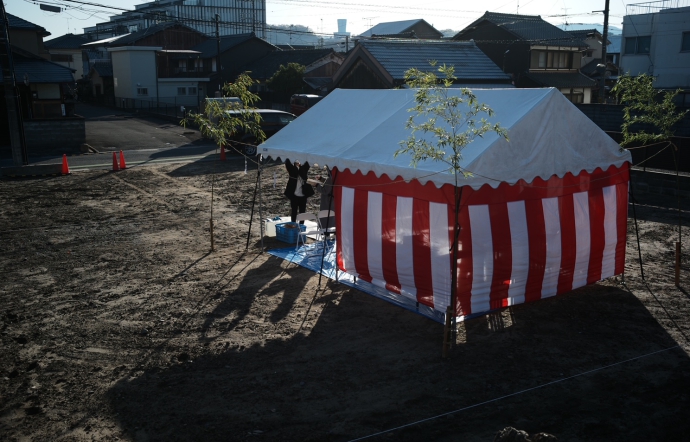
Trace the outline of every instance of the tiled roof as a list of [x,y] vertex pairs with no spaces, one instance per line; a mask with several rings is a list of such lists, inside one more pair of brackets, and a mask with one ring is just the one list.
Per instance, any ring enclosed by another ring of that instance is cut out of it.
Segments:
[[421,19],[414,19],[410,20],[399,21],[380,23],[359,35],[366,37],[370,37],[373,35],[390,35],[399,34],[404,32],[419,22],[424,21]]
[[566,31],[576,39],[581,40],[586,40],[589,36],[589,34],[597,34],[601,35],[598,30],[593,28],[594,29],[578,30]]
[[91,42],[88,38],[82,35],[77,35],[69,33],[44,42],[44,46],[48,49],[76,49],[80,48],[83,44]]
[[562,88],[577,87],[593,87],[596,83],[591,79],[579,72],[529,72],[527,75],[530,79],[543,86],[548,87]]
[[6,15],[8,20],[9,28],[12,29],[19,29],[34,30],[41,33],[42,36],[52,35],[42,27],[14,15],[7,13]]
[[[224,36],[220,37],[220,52],[222,53],[239,44],[257,37],[252,33],[246,33],[244,34],[239,34]],[[189,49],[201,52],[200,58],[211,58],[216,56],[218,48],[216,39],[214,38],[201,43]]]
[[473,28],[482,22],[486,21],[503,28],[521,40],[530,42],[533,44],[557,44],[562,46],[579,47],[587,47],[586,43],[580,40],[576,39],[570,34],[547,22],[539,16],[533,16],[525,15],[496,13],[487,11],[484,15],[461,31],[453,38],[457,39],[462,38],[462,34],[466,31]]
[[74,78],[73,73],[75,70],[46,60],[42,58],[35,56],[13,47],[13,59],[16,81],[23,82],[26,77],[29,82],[34,84],[57,83],[74,83]]
[[391,40],[372,40],[360,41],[360,45],[372,55],[395,80],[403,80],[405,71],[411,68],[415,68],[425,71],[437,70],[429,65],[429,61],[435,60],[439,64],[454,65],[456,77],[460,80],[507,80],[511,77],[506,74],[495,64],[472,42],[424,40],[407,40],[393,39]]
[[310,50],[298,50],[278,51],[272,52],[257,60],[249,64],[242,67],[242,71],[251,71],[253,79],[268,79],[278,70],[281,65],[286,65],[289,63],[296,63],[306,66],[323,58],[334,52],[333,49],[312,49]]
[[199,32],[189,27],[178,22],[162,22],[139,31],[127,34],[112,42],[109,46],[120,45],[129,45],[138,41],[144,38],[152,35],[169,28],[174,27],[183,27],[195,32]]

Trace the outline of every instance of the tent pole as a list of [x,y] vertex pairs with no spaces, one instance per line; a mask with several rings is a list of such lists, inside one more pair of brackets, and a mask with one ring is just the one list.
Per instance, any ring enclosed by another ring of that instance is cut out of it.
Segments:
[[631,179],[629,188],[630,190],[630,195],[633,209],[633,213],[637,242],[638,254],[640,266],[641,276],[644,281],[645,279],[640,244],[639,236],[639,232],[636,214],[636,207],[633,189],[632,179]]
[[257,171],[258,175],[257,179],[259,182],[259,217],[260,221],[261,253],[265,252],[264,251],[264,226],[263,209],[262,202],[263,188],[261,185],[261,178],[260,178],[262,170],[262,162],[263,156],[259,154],[258,169]]
[[676,168],[677,202],[678,210],[678,240],[675,245],[675,283],[676,287],[680,288],[680,276],[681,254],[681,250],[682,238],[681,234],[682,230],[681,207],[680,196],[680,186],[679,169],[677,155],[680,156],[677,146],[673,143],[670,144],[674,147],[673,154],[674,161]]
[[450,304],[446,310],[446,314],[444,330],[444,338],[442,355],[444,359],[448,357],[448,351],[457,338],[456,306],[457,302],[457,253],[459,241],[460,225],[459,221],[460,205],[463,190],[456,185],[454,190],[455,200],[455,221],[453,231],[452,251],[451,280],[451,289]]
[[260,168],[261,167],[257,168],[257,178],[255,186],[254,194],[253,198],[251,211],[250,216],[249,227],[247,236],[246,249],[248,249],[250,240],[252,223],[253,219],[254,209],[256,200],[257,190],[259,186],[260,172]]
[[[330,189],[328,194],[329,200],[328,210],[330,211],[332,207],[333,198],[333,194],[332,190],[335,183],[335,179],[331,175],[331,170],[326,165],[328,172],[329,176],[331,179]],[[322,248],[322,256],[319,275],[318,285],[319,289],[321,285],[321,280],[323,268],[323,264],[325,259],[326,242],[326,238],[324,234],[324,244]],[[325,230],[329,229],[330,215],[327,220],[327,224]],[[337,280],[337,258],[336,260],[336,282]]]

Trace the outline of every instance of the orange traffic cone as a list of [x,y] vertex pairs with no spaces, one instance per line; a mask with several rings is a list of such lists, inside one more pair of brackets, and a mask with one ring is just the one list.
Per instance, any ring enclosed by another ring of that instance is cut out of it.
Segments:
[[224,145],[221,145],[220,158],[221,161],[226,161],[226,154],[225,150]]
[[113,152],[113,162],[112,171],[117,171],[119,170],[119,166],[118,165],[116,152]]
[[62,175],[65,175],[70,174],[66,154],[63,154],[62,165]]
[[122,170],[126,169],[126,164],[124,155],[122,149],[120,152],[120,157],[119,168]]

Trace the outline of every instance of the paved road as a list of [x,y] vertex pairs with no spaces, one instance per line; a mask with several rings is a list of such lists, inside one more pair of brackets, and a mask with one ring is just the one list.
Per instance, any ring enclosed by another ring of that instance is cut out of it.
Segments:
[[[174,122],[120,111],[115,109],[105,108],[79,103],[75,111],[86,118],[86,143],[98,150],[98,153],[73,154],[68,156],[70,170],[97,169],[112,169],[112,152],[123,151],[128,167],[163,163],[219,159],[218,147],[211,141],[202,138],[198,131],[184,128]],[[61,163],[63,155],[57,154],[55,156],[29,157],[29,164],[52,164]],[[0,158],[0,167],[13,166],[11,157]]]

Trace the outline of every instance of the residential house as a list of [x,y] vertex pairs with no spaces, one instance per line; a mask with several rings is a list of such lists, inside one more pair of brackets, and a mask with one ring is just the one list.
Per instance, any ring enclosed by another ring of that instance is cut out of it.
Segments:
[[362,37],[369,37],[404,38],[408,39],[412,38],[427,39],[439,39],[443,38],[443,33],[436,29],[431,25],[422,19],[413,19],[409,20],[380,23],[359,35]]
[[[209,78],[208,90],[210,96],[220,95],[221,85],[235,80],[240,73],[245,72],[243,67],[279,49],[275,46],[259,38],[253,33],[230,35],[218,39],[209,39],[188,49],[196,52],[192,54],[179,54],[171,55],[167,61],[160,60],[161,72],[160,77],[198,76],[201,74]],[[220,59],[220,67],[217,60]]]
[[[83,142],[85,135],[83,119],[72,118],[74,103],[74,70],[56,63],[46,60],[47,53],[43,45],[43,37],[50,35],[44,28],[11,14],[6,14],[17,90],[19,97],[19,108],[24,130],[26,145],[29,149],[41,149],[53,146],[56,132],[60,134],[60,148],[78,147]],[[0,106],[0,144],[5,145],[10,143],[10,131],[6,106]],[[4,83],[0,88],[4,91]]]
[[614,86],[618,76],[618,69],[612,60],[614,56],[609,56],[608,52],[611,42],[607,35],[607,64],[602,63],[603,41],[603,35],[596,29],[586,29],[584,30],[566,31],[570,34],[577,40],[584,41],[590,48],[583,52],[580,71],[585,75],[594,80],[595,80],[599,86],[603,74],[606,79],[606,87],[608,92]]
[[582,65],[582,52],[588,50],[588,45],[583,41],[576,39],[572,35],[545,21],[539,16],[533,16],[487,12],[453,37],[457,41],[473,40],[484,53],[507,73],[512,74],[515,87],[554,87],[558,89],[574,103],[591,103],[592,92],[596,85],[593,80],[582,74],[579,70]]
[[[209,78],[198,75],[181,79],[165,75],[159,79],[159,71],[164,71],[169,57],[181,54],[198,54],[188,49],[209,39],[194,29],[177,22],[165,22],[147,28],[143,30],[89,43],[83,45],[85,58],[93,56],[94,60],[89,60],[89,76],[94,97],[114,105],[128,107],[150,107],[154,101],[157,107],[161,103],[177,106],[198,106],[200,91],[203,91]],[[159,59],[163,64],[161,69],[159,65]]]
[[[304,87],[309,89],[301,92],[314,92],[306,79],[311,78],[313,82],[319,82],[321,78],[330,79],[343,62],[344,57],[341,53],[337,53],[332,49],[307,49],[303,50],[285,50],[272,52],[257,60],[242,67],[243,70],[250,72],[251,77],[259,82],[256,86],[256,91],[260,92],[269,91],[266,83],[279,69],[281,65],[286,66],[290,63],[296,63],[305,66],[305,80]],[[289,97],[283,100],[286,104],[289,100]]]
[[75,81],[84,78],[84,72],[82,58],[82,45],[91,42],[88,38],[83,35],[77,35],[69,33],[64,35],[44,42],[44,46],[48,52],[49,60],[69,68],[75,70]]
[[433,60],[440,64],[453,65],[455,69],[456,83],[473,87],[512,87],[510,83],[511,79],[472,42],[428,40],[373,39],[371,40],[360,40],[344,61],[334,76],[331,88],[366,89],[389,89],[403,86],[405,82],[404,73],[411,68],[417,68],[424,71],[437,70],[428,63]]
[[[623,21],[622,50],[620,65],[621,72],[633,75],[648,74],[655,78],[655,87],[662,89],[690,89],[690,7],[668,7],[679,2],[661,1],[628,5]],[[686,92],[684,96],[685,103],[690,105],[690,92]]]

